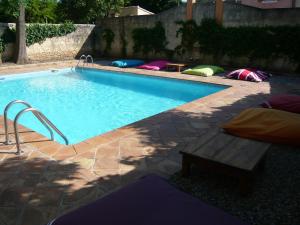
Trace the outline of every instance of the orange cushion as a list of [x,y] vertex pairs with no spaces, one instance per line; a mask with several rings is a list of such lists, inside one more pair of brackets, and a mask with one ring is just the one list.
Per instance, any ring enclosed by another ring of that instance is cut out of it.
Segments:
[[300,146],[300,114],[293,113],[277,110],[271,109],[255,108],[251,108],[242,112],[232,120],[228,123],[223,126],[224,130],[229,133],[237,136],[269,142],[276,143],[281,143]]

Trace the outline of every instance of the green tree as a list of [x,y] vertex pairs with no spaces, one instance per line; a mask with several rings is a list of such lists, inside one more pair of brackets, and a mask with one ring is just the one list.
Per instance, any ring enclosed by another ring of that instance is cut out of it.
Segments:
[[17,2],[17,0],[0,0],[0,21],[3,22],[15,22],[17,17],[18,17],[19,8]]
[[26,8],[26,20],[27,22],[38,23],[46,23],[50,22],[51,23],[55,23],[56,21],[56,17],[57,1],[55,0],[30,0]]
[[107,17],[111,11],[118,11],[122,7],[130,1],[128,0],[62,0],[57,4],[59,4],[58,8],[60,20],[64,21],[65,20],[70,20],[76,23],[95,23],[98,18]]
[[138,5],[152,12],[157,13],[161,12],[181,4],[182,1],[180,0],[131,0],[129,4],[130,5]]
[[15,62],[18,64],[24,64],[28,62],[27,54],[26,49],[26,34],[25,13],[25,8],[28,3],[28,0],[2,0],[0,9],[2,10],[1,13],[4,13],[7,17],[11,16],[9,17],[15,21],[16,19],[16,39],[15,58]]
[[[57,22],[56,21],[56,13],[57,1],[55,0],[26,0],[26,21],[32,23]],[[19,1],[15,0],[0,0],[0,21],[3,22],[15,22],[19,14],[19,8],[17,2]]]

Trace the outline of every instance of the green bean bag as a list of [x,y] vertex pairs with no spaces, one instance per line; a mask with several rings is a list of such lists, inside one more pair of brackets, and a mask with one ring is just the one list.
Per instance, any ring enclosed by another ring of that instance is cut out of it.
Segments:
[[208,76],[212,76],[217,73],[221,73],[224,72],[224,69],[220,67],[216,66],[208,65],[200,65],[193,68],[189,69],[188,69],[182,72],[184,74],[196,75],[208,77]]

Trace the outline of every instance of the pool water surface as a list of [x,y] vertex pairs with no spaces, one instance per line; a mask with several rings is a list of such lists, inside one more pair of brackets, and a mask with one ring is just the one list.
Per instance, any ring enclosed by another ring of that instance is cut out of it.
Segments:
[[[69,68],[56,71],[47,71],[27,73],[19,75],[0,76],[0,108],[3,112],[4,107],[13,100],[19,99],[26,101],[46,115],[65,135],[71,144],[75,144],[96,136],[165,111],[214,93],[218,92],[227,88],[227,86],[216,85],[204,83],[148,76],[92,69],[72,69]],[[49,137],[49,133],[29,112],[21,118],[20,123],[25,126],[37,132]],[[17,105],[12,107],[8,117],[12,120],[15,116],[24,106]],[[65,143],[57,134],[54,139],[61,143]]]

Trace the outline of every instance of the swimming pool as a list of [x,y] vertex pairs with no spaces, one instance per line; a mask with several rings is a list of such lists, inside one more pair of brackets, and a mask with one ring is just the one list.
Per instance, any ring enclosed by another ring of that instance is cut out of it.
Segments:
[[[217,92],[227,88],[226,86],[149,76],[92,69],[80,69],[74,70],[69,68],[59,70],[55,72],[51,71],[34,72],[18,75],[0,76],[0,108],[3,112],[4,107],[11,101],[18,99],[26,101],[46,115],[67,137],[71,144],[76,144],[90,138],[121,127],[173,108],[194,100]],[[37,132],[49,137],[48,131],[29,113],[24,115],[20,121],[21,124]],[[23,106],[13,106],[8,116],[11,120],[16,114]],[[65,142],[58,136],[54,139],[61,143]]]

